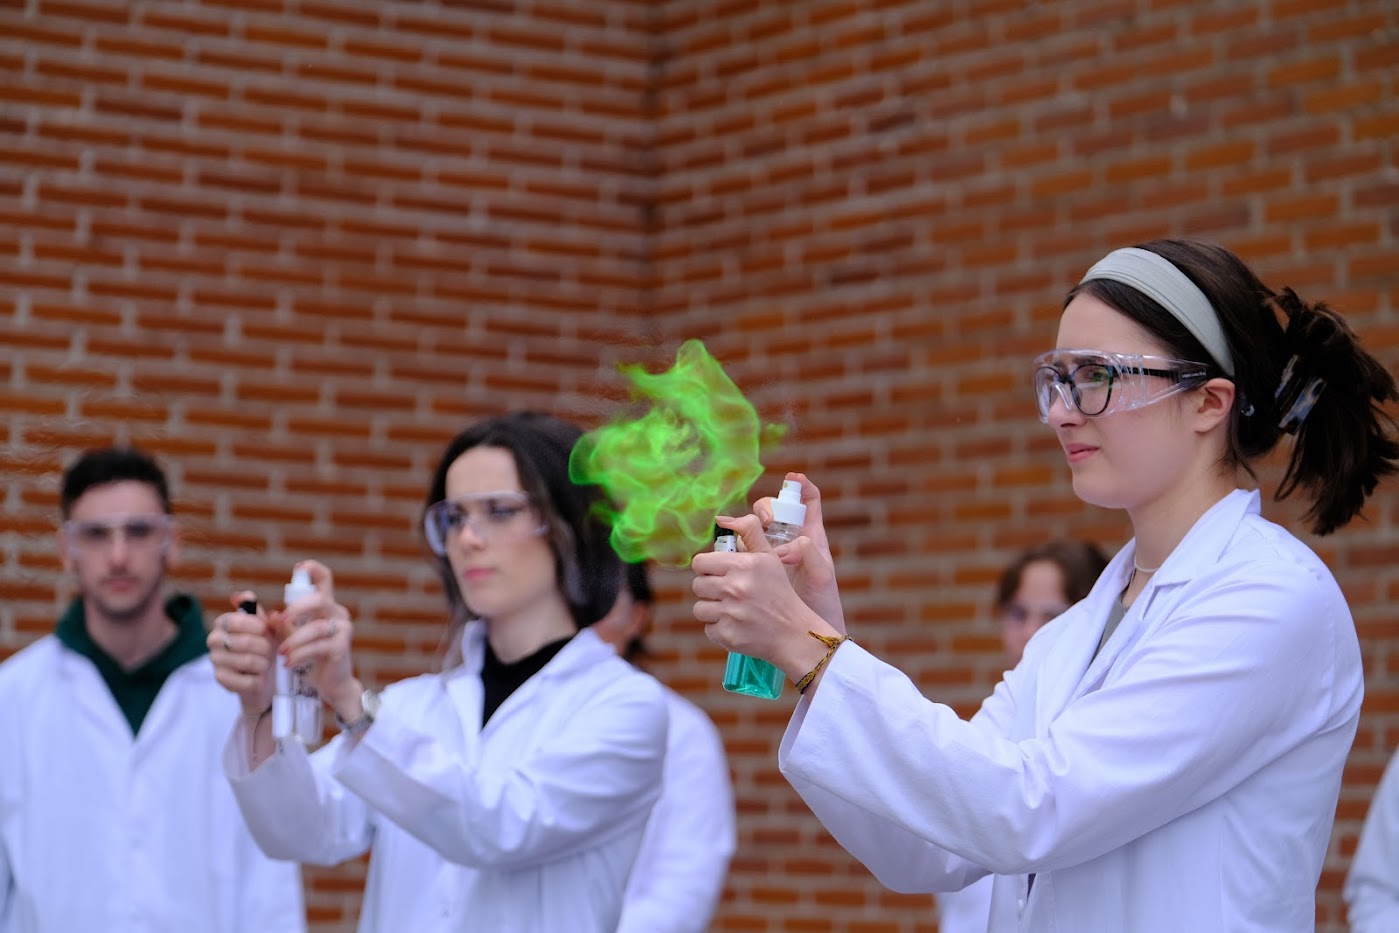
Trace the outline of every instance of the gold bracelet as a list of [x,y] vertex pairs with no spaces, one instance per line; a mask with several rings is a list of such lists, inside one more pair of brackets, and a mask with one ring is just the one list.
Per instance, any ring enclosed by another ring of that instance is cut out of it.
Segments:
[[815,678],[831,659],[837,648],[849,638],[845,635],[834,636],[822,635],[809,630],[807,634],[820,641],[827,646],[828,650],[822,659],[816,664],[814,668],[796,683],[796,689],[802,694]]

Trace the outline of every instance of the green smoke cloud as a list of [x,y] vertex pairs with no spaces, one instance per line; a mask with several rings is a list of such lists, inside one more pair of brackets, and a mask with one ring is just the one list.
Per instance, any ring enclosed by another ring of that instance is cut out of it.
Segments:
[[624,415],[583,436],[571,452],[569,472],[574,482],[601,485],[620,511],[610,512],[612,546],[629,563],[650,558],[663,566],[686,567],[692,555],[713,542],[713,517],[741,501],[762,471],[760,448],[780,438],[784,429],[778,424],[762,425],[756,411],[699,340],[689,340],[680,345],[673,368],[653,375],[634,365],[619,366],[619,371],[630,380],[642,412],[634,417]]

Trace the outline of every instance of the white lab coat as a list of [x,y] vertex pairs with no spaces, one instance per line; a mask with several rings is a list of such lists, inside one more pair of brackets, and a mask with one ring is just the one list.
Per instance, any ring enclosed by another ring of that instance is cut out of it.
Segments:
[[1130,544],[1114,559],[1087,598],[1041,630],[970,723],[923,697],[908,679],[855,644],[840,647],[814,696],[799,702],[779,752],[783,772],[839,841],[890,887],[902,891],[955,890],[989,872],[996,874],[990,930],[1077,933],[1179,933],[1183,931],[1312,931],[1315,923],[1314,893],[1326,851],[1344,765],[1357,725],[1363,686],[1360,652],[1351,616],[1330,572],[1307,547],[1258,515],[1258,494],[1235,490],[1203,515],[1138,597],[1102,651],[1091,663],[1111,604],[1126,584],[1135,548]]
[[0,933],[258,933],[303,931],[305,927],[299,870],[295,864],[269,860],[256,846],[243,823],[220,766],[220,751],[230,720],[238,715],[237,699],[217,684],[207,655],[186,663],[168,676],[136,737],[94,665],[50,635],[31,644],[0,667]]
[[986,933],[989,921],[991,903],[994,885],[994,876],[987,875],[958,891],[941,892],[937,894],[938,916],[938,933]]
[[614,933],[624,889],[653,804],[659,795],[668,723],[661,685],[623,660],[590,629],[584,629],[497,708],[483,731],[481,726],[484,625],[473,621],[464,632],[463,664],[441,675],[422,675],[388,687],[375,722],[357,744],[338,738],[311,756],[292,741],[248,774],[245,735],[240,726],[226,747],[225,764],[234,792],[258,842],[269,854],[330,865],[373,849],[358,930],[366,933],[477,931],[484,933]]
[[1391,758],[1369,807],[1359,843],[1346,880],[1343,893],[1348,907],[1348,920],[1353,933],[1394,933],[1399,930],[1399,751]]
[[722,893],[729,863],[736,846],[735,811],[728,764],[720,734],[704,711],[667,687],[669,725],[662,793],[652,813],[628,884],[618,933],[706,933]]

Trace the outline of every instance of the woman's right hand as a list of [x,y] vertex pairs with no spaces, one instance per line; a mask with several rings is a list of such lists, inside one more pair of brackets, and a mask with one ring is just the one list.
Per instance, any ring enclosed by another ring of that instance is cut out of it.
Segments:
[[[259,716],[271,707],[275,683],[275,654],[277,643],[267,616],[259,605],[256,615],[238,611],[227,612],[218,617],[206,640],[218,683],[239,697],[244,714],[251,717]],[[257,598],[250,590],[234,594],[230,601],[236,607],[243,601]]]
[[[784,479],[799,482],[802,488],[801,501],[807,507],[801,534],[795,541],[775,547],[773,551],[787,568],[793,588],[805,604],[844,635],[846,629],[834,564],[824,526],[819,488],[802,473],[789,472]],[[772,498],[765,497],[753,503],[753,511],[766,529],[773,520]]]

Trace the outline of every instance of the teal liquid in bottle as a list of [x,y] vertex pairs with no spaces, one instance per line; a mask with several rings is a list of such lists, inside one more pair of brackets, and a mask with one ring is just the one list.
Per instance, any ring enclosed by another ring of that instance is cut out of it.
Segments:
[[[736,653],[729,652],[722,684],[726,691],[764,699],[778,699],[785,685],[785,676],[781,670],[767,661]],[[793,540],[798,536],[805,517],[805,507],[800,501],[801,484],[785,480],[779,497],[773,502],[774,520],[767,529],[766,536],[770,544],[777,545]],[[714,551],[737,551],[737,541],[733,533],[723,529],[717,529]]]
[[723,682],[724,689],[731,692],[764,699],[778,699],[783,691],[785,679],[783,672],[767,661],[732,652],[728,655]]
[[[776,699],[782,694],[785,678],[782,671],[766,661],[730,651],[727,660],[722,684],[725,691],[766,699]],[[714,546],[714,551],[737,551],[736,537],[730,532],[721,529]]]

